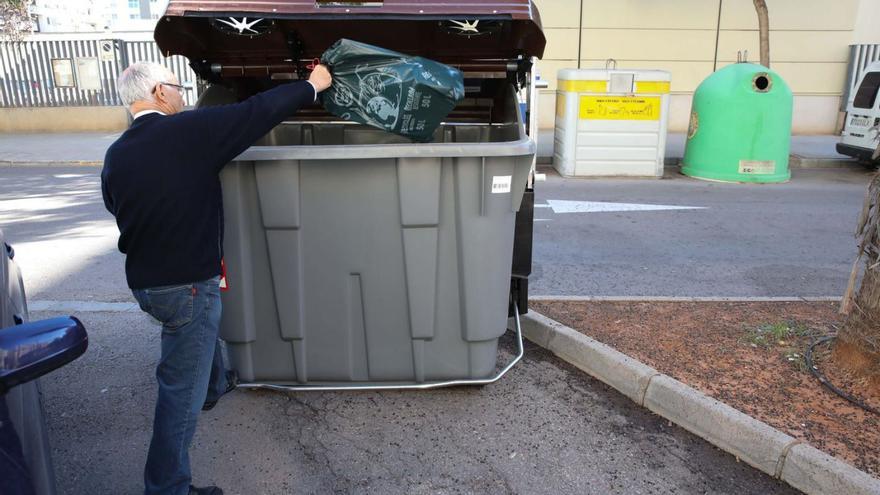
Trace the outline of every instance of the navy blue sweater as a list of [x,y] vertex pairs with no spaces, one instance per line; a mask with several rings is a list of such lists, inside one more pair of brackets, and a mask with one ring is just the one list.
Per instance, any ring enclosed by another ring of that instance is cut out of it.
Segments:
[[201,281],[219,275],[222,255],[223,229],[222,201],[219,172],[225,165],[286,118],[305,105],[314,101],[315,91],[307,81],[282,85],[254,96],[240,103],[199,109],[166,116],[156,113],[142,115],[111,145],[106,154],[101,179],[105,206],[115,217],[120,233],[118,247],[126,256],[125,268],[129,287],[136,289]]

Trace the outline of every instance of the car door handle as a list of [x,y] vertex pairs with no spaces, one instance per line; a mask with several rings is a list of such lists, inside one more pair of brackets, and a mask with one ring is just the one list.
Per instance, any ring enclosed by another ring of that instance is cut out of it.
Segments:
[[15,253],[13,247],[7,243],[4,242],[7,253],[9,259],[14,259]]

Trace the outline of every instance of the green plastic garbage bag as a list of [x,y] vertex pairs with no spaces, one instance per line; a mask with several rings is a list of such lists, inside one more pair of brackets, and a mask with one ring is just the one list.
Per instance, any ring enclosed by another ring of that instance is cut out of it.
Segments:
[[347,39],[341,39],[332,45],[322,56],[321,63],[329,67],[333,77],[333,85],[321,95],[322,103],[327,110],[341,118],[366,124],[422,142],[431,140],[434,131],[464,96],[463,78],[461,72],[454,68],[424,58],[407,55]]

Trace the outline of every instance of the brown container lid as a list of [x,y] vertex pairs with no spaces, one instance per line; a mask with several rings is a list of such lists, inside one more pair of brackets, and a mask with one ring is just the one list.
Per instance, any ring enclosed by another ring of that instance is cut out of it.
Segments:
[[318,57],[339,38],[348,38],[404,53],[421,56],[456,66],[477,66],[542,56],[546,44],[537,7],[529,0],[478,1],[396,0],[345,1],[303,0],[275,1],[203,1],[171,0],[153,35],[164,55],[183,55],[195,63],[230,65],[242,67],[273,67]]

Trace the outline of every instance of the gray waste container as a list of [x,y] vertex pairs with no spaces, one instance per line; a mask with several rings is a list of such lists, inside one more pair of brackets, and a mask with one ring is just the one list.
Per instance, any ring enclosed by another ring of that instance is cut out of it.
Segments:
[[[222,178],[226,227],[225,250],[229,289],[224,298],[222,332],[240,376],[247,381],[416,381],[486,377],[495,369],[497,340],[506,328],[515,216],[523,195],[535,149],[517,120],[504,126],[448,125],[439,130],[438,144],[406,144],[403,139],[363,126],[285,123],[223,170]],[[508,94],[508,110],[515,120],[519,112],[512,92]]]
[[[303,112],[281,125],[223,169],[221,174],[225,217],[224,249],[228,280],[221,330],[234,366],[243,381],[270,384],[410,384],[455,379],[487,378],[496,367],[498,340],[507,327],[515,221],[529,177],[536,147],[524,130],[516,86],[529,82],[530,58],[522,56],[523,29],[528,29],[534,46],[527,55],[540,55],[544,45],[539,23],[516,6],[521,21],[494,21],[491,37],[472,42],[444,28],[437,33],[453,41],[431,44],[461,55],[463,46],[480,48],[471,55],[499,53],[499,60],[457,63],[466,75],[467,99],[436,132],[434,143],[416,144],[404,138],[358,124],[333,121],[316,110]],[[240,99],[248,90],[254,62],[235,66],[238,57],[220,63],[201,52],[188,54],[205,78],[234,89]],[[401,51],[408,50],[380,38],[389,30],[364,21],[362,34],[355,39]],[[328,42],[307,41],[299,45],[326,48],[336,39],[323,28],[311,31],[298,24],[299,35],[326,35]],[[399,31],[443,27],[443,22],[418,23],[398,15]],[[427,50],[418,54],[451,63],[451,57]],[[393,10],[396,2],[387,2],[369,14]],[[175,19],[168,23],[178,31],[188,28]],[[162,47],[161,25],[156,36]],[[267,63],[267,73],[278,69]],[[241,46],[254,47],[252,39]]]

